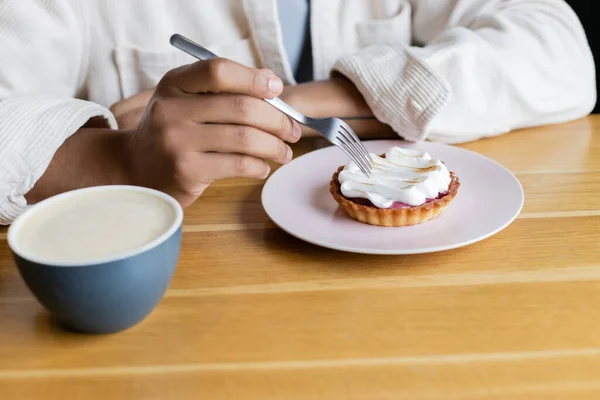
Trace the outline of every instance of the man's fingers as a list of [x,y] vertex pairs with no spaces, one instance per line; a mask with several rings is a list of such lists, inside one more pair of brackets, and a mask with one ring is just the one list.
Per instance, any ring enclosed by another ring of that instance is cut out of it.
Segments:
[[283,89],[283,82],[269,70],[257,70],[224,58],[218,58],[213,60],[201,61],[180,67],[170,71],[163,77],[159,86],[175,87],[182,92],[190,94],[225,92],[243,94],[259,98],[272,98],[278,96]]
[[206,96],[205,101],[210,101],[214,108],[209,109],[208,105],[199,111],[198,115],[201,122],[207,123],[248,125],[269,133],[274,135],[288,142],[295,142],[299,140],[301,135],[301,130],[298,124],[286,115],[265,101],[248,96],[228,94],[224,94],[217,96]]
[[216,180],[241,177],[246,178],[263,179],[267,177],[270,171],[270,166],[265,160],[247,155],[224,153],[208,153],[202,154],[198,153],[196,162],[199,182],[209,182]]
[[253,127],[273,135],[287,142],[297,142],[301,136],[301,130],[299,125],[277,109],[263,100],[244,95],[224,94],[217,95],[184,96],[168,99],[156,99],[150,107],[150,112],[164,124],[170,123],[170,120],[177,122],[187,120],[202,124],[208,123],[212,124],[243,125]]
[[[244,154],[239,148],[240,153],[211,151],[212,152],[194,151],[193,146],[201,145],[200,141],[207,136],[194,129],[184,131],[180,130],[175,138],[172,137],[166,141],[177,149],[170,158],[173,162],[171,173],[176,184],[172,190],[177,192],[180,198],[194,198],[201,194],[207,186],[216,180],[231,178],[247,178],[262,179],[267,177],[270,171],[270,166],[262,157],[249,154],[253,153],[260,154],[268,151],[256,149],[254,143],[242,144],[246,149]],[[237,146],[233,144],[229,145],[224,141],[212,147],[216,148],[220,146],[222,150],[229,151]],[[262,136],[267,136],[279,141],[273,136],[261,132]],[[274,144],[275,149],[272,153],[277,153],[278,144]],[[212,132],[216,135],[222,134],[224,132]],[[182,151],[182,146],[186,146],[187,151]]]
[[195,142],[195,150],[205,152],[235,153],[248,155],[259,158],[265,159],[269,159],[281,164],[286,164],[292,159],[292,149],[277,137],[253,127],[241,125],[210,125],[201,125],[198,131],[190,130],[186,132],[187,138],[182,141],[191,144]]

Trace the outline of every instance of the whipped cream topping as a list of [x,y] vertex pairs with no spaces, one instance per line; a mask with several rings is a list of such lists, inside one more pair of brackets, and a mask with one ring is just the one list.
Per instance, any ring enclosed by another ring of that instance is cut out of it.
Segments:
[[375,206],[379,208],[390,208],[395,203],[402,203],[412,206],[418,206],[423,204],[429,199],[437,198],[439,194],[447,191],[451,181],[450,172],[440,160],[432,159],[428,153],[396,147],[392,147],[383,158],[371,153],[374,162],[370,178],[366,177],[354,162],[349,163],[339,174],[338,178],[341,185],[341,193],[348,198],[360,198],[367,199]]

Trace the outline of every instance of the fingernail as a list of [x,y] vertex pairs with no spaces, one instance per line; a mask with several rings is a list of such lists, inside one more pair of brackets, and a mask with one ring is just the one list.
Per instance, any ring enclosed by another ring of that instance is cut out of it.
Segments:
[[292,121],[293,125],[293,128],[292,135],[295,139],[299,139],[301,136],[301,128],[299,124],[296,121]]
[[265,87],[268,88],[269,86],[270,75],[265,73],[261,73],[258,77],[260,87],[265,88]]
[[268,177],[270,173],[271,169],[270,166],[267,166],[266,171],[263,177],[263,179]]
[[269,91],[273,93],[277,93],[281,91],[283,88],[283,83],[279,78],[275,78],[271,77],[268,80],[268,85]]
[[288,146],[287,147],[287,153],[286,158],[288,161],[292,159],[293,155],[292,149]]

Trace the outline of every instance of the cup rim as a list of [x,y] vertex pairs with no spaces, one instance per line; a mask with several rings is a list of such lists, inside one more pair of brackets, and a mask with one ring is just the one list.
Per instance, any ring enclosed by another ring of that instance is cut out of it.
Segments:
[[[10,248],[15,254],[24,259],[42,265],[64,267],[83,267],[109,263],[129,258],[146,252],[160,245],[173,235],[182,225],[183,217],[183,210],[179,202],[169,195],[154,189],[143,187],[128,185],[104,185],[72,190],[48,198],[26,209],[10,226],[8,230],[7,237],[8,244]],[[25,220],[42,208],[61,201],[67,198],[86,192],[100,192],[103,191],[125,191],[143,193],[157,197],[167,202],[171,207],[175,213],[175,217],[169,228],[162,233],[159,237],[141,247],[111,256],[81,261],[46,261],[41,258],[28,254],[21,250],[16,236]]]

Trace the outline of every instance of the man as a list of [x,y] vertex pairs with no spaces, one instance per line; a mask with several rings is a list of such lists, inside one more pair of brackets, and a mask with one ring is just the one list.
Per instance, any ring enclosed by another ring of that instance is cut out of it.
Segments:
[[[516,128],[567,121],[587,115],[596,103],[594,64],[583,29],[573,11],[561,0],[377,0],[311,1],[309,8],[306,0],[138,0],[126,1],[103,0],[7,1],[0,3],[0,215],[0,224],[10,223],[29,204],[67,190],[99,184],[135,184],[160,189],[176,197],[184,206],[192,203],[213,180],[237,176],[263,178],[269,174],[267,159],[286,164],[292,156],[287,143],[299,140],[300,127],[260,98],[280,96],[304,113],[315,117],[332,116],[348,117],[359,134],[395,134],[409,140],[430,140],[457,143],[505,133]],[[224,59],[199,63],[169,45],[169,37],[177,32],[210,48]]]

